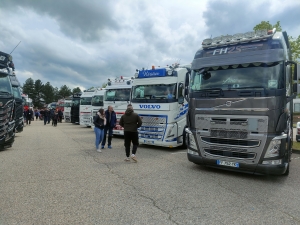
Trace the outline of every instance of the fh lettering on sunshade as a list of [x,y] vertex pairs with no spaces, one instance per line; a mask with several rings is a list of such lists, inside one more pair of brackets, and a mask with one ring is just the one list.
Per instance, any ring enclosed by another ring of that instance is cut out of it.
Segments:
[[159,105],[150,105],[142,104],[144,105],[141,104],[139,105],[140,109],[159,109],[162,107]]

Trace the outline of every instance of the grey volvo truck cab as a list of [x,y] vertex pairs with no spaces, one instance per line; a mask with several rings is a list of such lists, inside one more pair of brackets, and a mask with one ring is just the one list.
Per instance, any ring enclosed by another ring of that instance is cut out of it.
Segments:
[[205,39],[202,43],[202,48],[196,52],[191,69],[191,74],[187,77],[185,95],[189,103],[189,110],[187,116],[187,130],[188,160],[195,163],[221,169],[258,174],[288,174],[292,150],[293,131],[292,126],[293,99],[297,91],[298,65],[292,61],[290,44],[286,32],[278,32],[274,29],[269,31],[263,30],[254,32],[240,33],[232,36],[226,35],[210,39]]

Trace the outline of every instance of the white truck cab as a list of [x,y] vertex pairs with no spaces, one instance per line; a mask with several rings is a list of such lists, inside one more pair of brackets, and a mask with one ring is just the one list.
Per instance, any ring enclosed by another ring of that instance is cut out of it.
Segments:
[[[104,105],[104,100],[105,92],[106,92],[105,88],[98,88],[94,93],[94,97],[93,95],[91,103],[92,105],[92,109],[91,120],[91,124],[93,124],[93,120],[100,108],[104,108],[102,109],[106,110],[107,106]],[[93,128],[93,125],[92,126]]]
[[188,108],[188,104],[183,95],[185,78],[190,66],[180,66],[176,64],[167,68],[161,68],[155,69],[154,67],[150,70],[143,70],[137,71],[132,87],[131,102],[136,113],[138,113],[141,118],[143,123],[139,131],[139,140],[140,144],[144,144],[167,147],[171,148],[179,146],[185,146],[185,137],[186,115]]
[[80,98],[80,105],[79,124],[83,126],[87,126],[88,127],[92,125],[91,119],[92,111],[92,107],[91,103],[95,90],[93,89],[89,90],[85,90],[82,94]]
[[108,79],[108,83],[106,87],[106,91],[104,99],[104,103],[105,109],[106,110],[108,106],[112,106],[116,114],[117,120],[116,126],[113,130],[113,134],[116,135],[124,135],[124,130],[122,129],[124,128],[119,125],[119,121],[121,117],[125,112],[127,108],[127,106],[130,102],[130,96],[133,79],[134,78],[130,78],[121,76],[120,78],[110,79]]

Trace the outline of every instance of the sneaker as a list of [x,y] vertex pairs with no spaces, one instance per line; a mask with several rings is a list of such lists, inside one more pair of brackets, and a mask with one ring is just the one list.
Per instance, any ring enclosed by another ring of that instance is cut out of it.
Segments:
[[104,149],[104,146],[102,146],[101,149]]
[[127,157],[123,160],[126,161],[130,161],[130,159],[131,158]]
[[137,162],[137,159],[135,155],[133,154],[132,153],[131,158],[132,160],[136,162]]
[[101,153],[102,151],[100,149],[96,149],[98,150],[96,151]]
[[107,147],[110,149],[112,149],[112,147],[110,146]]

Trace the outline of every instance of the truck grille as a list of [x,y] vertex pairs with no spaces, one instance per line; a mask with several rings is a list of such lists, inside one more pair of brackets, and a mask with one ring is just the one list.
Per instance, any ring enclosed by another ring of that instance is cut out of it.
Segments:
[[215,129],[211,129],[210,132],[211,136],[214,137],[231,138],[242,139],[246,139],[248,135],[248,133],[247,131],[237,130],[231,130]]
[[236,158],[251,159],[255,158],[256,153],[248,153],[236,151],[230,151],[218,149],[206,149],[205,147],[204,151],[207,153],[214,155],[228,157]]
[[209,137],[201,137],[202,141],[212,144],[232,145],[237,146],[254,147],[255,147],[259,146],[260,142],[256,140],[250,140],[232,139],[219,138]]

